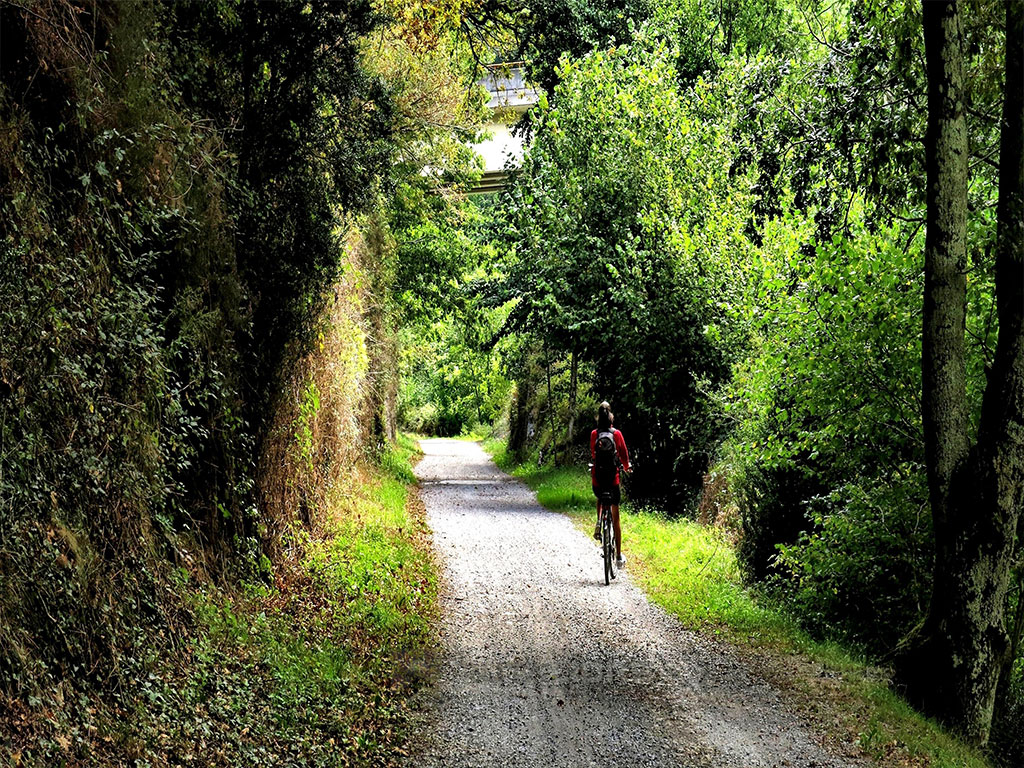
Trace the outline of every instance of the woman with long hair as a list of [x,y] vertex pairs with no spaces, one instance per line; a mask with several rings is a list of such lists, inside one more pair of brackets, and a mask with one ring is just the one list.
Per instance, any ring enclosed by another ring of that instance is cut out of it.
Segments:
[[597,428],[593,430],[590,436],[592,487],[597,500],[598,519],[594,533],[595,539],[600,540],[600,498],[602,494],[610,494],[612,503],[611,507],[617,556],[617,565],[620,569],[626,562],[622,553],[619,508],[621,497],[619,468],[628,473],[630,469],[629,455],[622,433],[614,427],[614,417],[609,404],[606,400],[600,404],[597,416]]

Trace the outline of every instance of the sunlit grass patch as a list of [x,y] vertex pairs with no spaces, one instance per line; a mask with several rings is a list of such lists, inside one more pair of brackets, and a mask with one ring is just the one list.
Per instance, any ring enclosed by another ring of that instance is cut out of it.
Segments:
[[314,585],[323,590],[343,606],[349,622],[361,632],[381,632],[391,648],[403,649],[423,636],[427,629],[424,607],[419,604],[431,592],[433,581],[432,566],[413,537],[415,523],[407,514],[407,488],[392,477],[384,476],[371,481],[361,489],[368,496],[359,500],[354,518],[351,513],[336,522],[328,536],[309,545],[305,563]]
[[537,493],[539,503],[551,510],[558,511],[593,509],[595,501],[591,487],[589,473],[585,467],[565,467],[537,466],[536,462],[532,461],[517,465],[507,451],[503,442],[495,440],[486,440],[483,445],[501,469],[524,481]]
[[623,516],[623,549],[632,552],[636,561],[644,567],[637,569],[641,581],[653,598],[690,628],[729,629],[729,634],[740,633],[752,639],[767,632],[774,636],[788,628],[776,614],[761,607],[741,585],[739,570],[733,548],[723,532],[685,519],[671,520],[650,512],[628,513]]

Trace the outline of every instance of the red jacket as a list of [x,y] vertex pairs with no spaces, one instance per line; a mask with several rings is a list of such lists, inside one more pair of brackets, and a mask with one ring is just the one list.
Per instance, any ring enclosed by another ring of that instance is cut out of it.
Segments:
[[[625,471],[629,472],[631,468],[630,465],[628,451],[621,432],[612,426],[612,431],[618,457]],[[599,430],[595,428],[590,435],[590,448],[592,461],[596,460],[596,443]],[[617,467],[615,478],[615,485],[620,485],[619,471]],[[593,464],[591,467],[592,485],[595,481]]]

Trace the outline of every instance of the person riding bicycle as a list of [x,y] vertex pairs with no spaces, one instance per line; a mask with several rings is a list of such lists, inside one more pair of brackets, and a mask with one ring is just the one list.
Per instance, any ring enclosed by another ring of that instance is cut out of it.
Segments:
[[592,431],[590,439],[592,486],[597,502],[598,519],[594,534],[596,540],[600,540],[600,500],[603,493],[611,496],[611,507],[617,556],[617,565],[620,569],[626,562],[622,553],[619,508],[621,499],[619,466],[627,473],[631,470],[628,451],[622,433],[613,426],[614,416],[607,401],[600,403],[597,416],[597,428]]

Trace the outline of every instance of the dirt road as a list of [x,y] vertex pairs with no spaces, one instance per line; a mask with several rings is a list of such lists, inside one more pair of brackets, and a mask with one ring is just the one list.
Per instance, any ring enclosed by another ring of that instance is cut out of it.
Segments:
[[828,755],[793,716],[781,710],[780,698],[769,686],[750,675],[730,649],[692,634],[648,601],[626,574],[608,587],[603,584],[600,556],[594,542],[574,528],[567,517],[542,509],[529,489],[498,470],[477,444],[462,441],[426,440],[417,470],[436,547],[444,565],[442,653],[437,684],[427,697],[417,748],[410,766],[649,766],[753,768],[764,766],[831,767],[856,765]]

